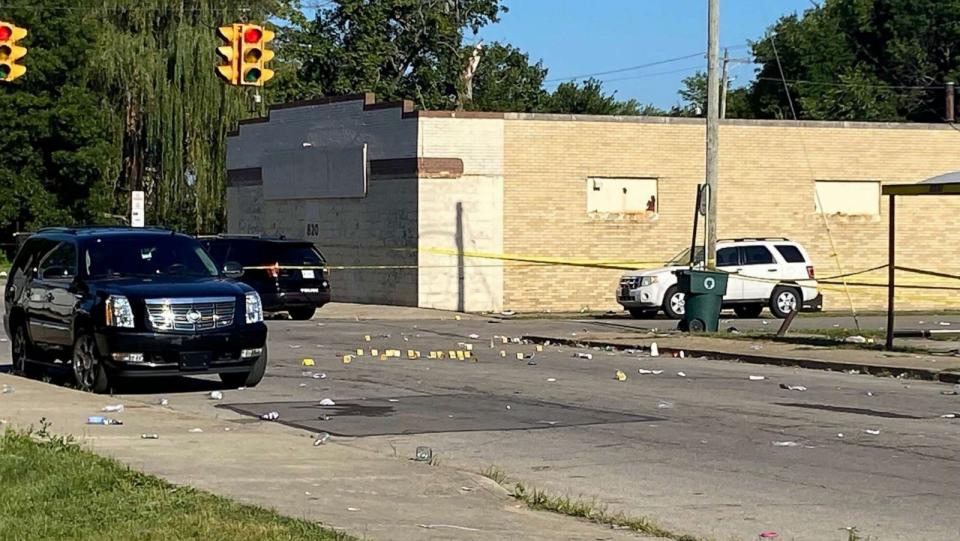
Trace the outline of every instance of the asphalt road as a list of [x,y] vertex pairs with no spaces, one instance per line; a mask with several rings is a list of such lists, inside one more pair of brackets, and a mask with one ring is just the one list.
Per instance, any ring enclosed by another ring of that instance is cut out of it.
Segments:
[[[594,500],[614,511],[651,518],[672,530],[718,539],[756,539],[759,532],[772,529],[788,540],[847,539],[846,526],[878,540],[960,538],[956,507],[960,490],[960,419],[940,419],[942,414],[960,410],[960,396],[943,395],[951,385],[697,359],[655,358],[551,346],[538,353],[533,345],[504,344],[496,337],[551,332],[566,334],[613,325],[669,327],[632,320],[494,320],[464,316],[461,320],[420,318],[415,314],[389,320],[358,319],[344,314],[308,322],[270,321],[270,365],[265,379],[258,388],[225,392],[223,401],[210,401],[208,391],[221,388],[215,378],[180,379],[127,387],[119,399],[155,401],[164,396],[172,407],[224,418],[244,415],[251,422],[271,410],[280,413],[279,421],[313,432],[328,431],[336,442],[412,457],[417,446],[429,446],[443,465],[477,472],[494,465],[513,479],[557,494]],[[458,343],[472,344],[475,361],[370,358],[370,348],[421,351],[467,349]],[[345,365],[339,357],[360,348],[367,354]],[[960,317],[929,317],[919,319],[960,323]],[[802,392],[779,389],[780,383],[808,387]],[[613,377],[618,368],[628,376],[622,383]],[[303,358],[314,358],[316,367],[302,367]],[[763,323],[737,321],[738,329]],[[333,399],[335,406],[320,406],[323,398]],[[577,353],[591,353],[592,359],[575,358]],[[639,368],[664,372],[640,375]],[[817,327],[833,326],[831,320],[821,320]]]

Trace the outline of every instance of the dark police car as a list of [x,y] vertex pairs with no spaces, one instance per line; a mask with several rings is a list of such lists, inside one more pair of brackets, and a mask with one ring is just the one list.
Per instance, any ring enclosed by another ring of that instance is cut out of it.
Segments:
[[158,228],[46,228],[26,239],[15,258],[4,293],[5,304],[4,325],[12,344],[13,370],[28,374],[67,358],[80,388],[98,393],[107,392],[114,377],[190,375],[216,373],[229,386],[255,386],[262,379],[267,362],[266,329],[258,294],[249,286],[226,279],[241,274],[238,264],[227,264],[222,274],[195,238]]
[[257,236],[220,235],[213,237],[201,237],[200,241],[217,264],[222,267],[228,260],[242,264],[244,271],[240,280],[254,288],[260,294],[265,312],[276,312],[287,311],[293,320],[310,320],[317,309],[330,301],[330,285],[325,270],[325,259],[310,242],[277,238],[264,238]]

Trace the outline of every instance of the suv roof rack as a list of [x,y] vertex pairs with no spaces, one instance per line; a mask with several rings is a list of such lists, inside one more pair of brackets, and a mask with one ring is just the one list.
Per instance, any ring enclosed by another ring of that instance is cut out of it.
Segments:
[[751,238],[741,238],[719,239],[718,242],[736,242],[759,241],[783,241],[790,242],[790,239],[783,237],[759,237]]
[[135,227],[124,225],[81,225],[77,226],[51,226],[38,229],[35,233],[50,232],[77,233],[81,231],[98,230],[110,230],[139,231],[143,230],[154,231],[159,231],[177,233],[173,230],[158,226]]
[[227,234],[219,233],[221,234],[207,235],[198,235],[197,239],[213,239],[217,238],[224,239],[247,239],[270,240],[293,241],[298,239],[288,239],[285,235],[273,236],[267,236],[259,234],[241,234],[235,233]]

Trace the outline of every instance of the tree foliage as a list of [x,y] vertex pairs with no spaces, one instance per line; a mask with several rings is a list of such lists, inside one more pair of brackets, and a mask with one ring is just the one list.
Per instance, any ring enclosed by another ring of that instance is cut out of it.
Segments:
[[[687,117],[705,116],[707,108],[707,91],[708,87],[707,74],[701,70],[683,79],[681,89],[677,92],[682,101],[680,105],[671,108],[669,115]],[[733,89],[728,81],[726,100],[725,118],[752,118],[753,116],[748,97],[748,90],[744,88]]]
[[791,118],[792,114],[780,74],[779,60],[799,117],[811,119],[938,122],[943,118],[943,81],[955,81],[960,73],[960,0],[827,0],[797,16],[782,17],[764,38],[753,44],[753,51],[760,68],[750,91],[751,108],[760,117]]

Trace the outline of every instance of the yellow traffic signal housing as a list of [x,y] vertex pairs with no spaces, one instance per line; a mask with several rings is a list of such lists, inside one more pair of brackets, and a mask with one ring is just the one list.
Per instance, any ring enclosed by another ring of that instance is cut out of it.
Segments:
[[241,29],[239,39],[240,43],[239,74],[238,84],[242,86],[261,86],[274,76],[274,71],[266,68],[266,64],[275,57],[275,53],[267,48],[267,44],[275,38],[275,33],[258,25],[240,24]]
[[224,59],[225,63],[217,66],[216,68],[218,75],[231,85],[239,85],[239,65],[240,49],[239,44],[242,25],[236,24],[232,25],[224,26],[218,28],[218,33],[222,39],[226,40],[226,45],[221,46],[217,49],[217,53]]
[[17,62],[27,54],[27,49],[16,44],[18,41],[23,39],[27,34],[27,30],[16,26],[11,23],[0,21],[0,82],[10,82],[24,75],[26,71],[26,67]]

